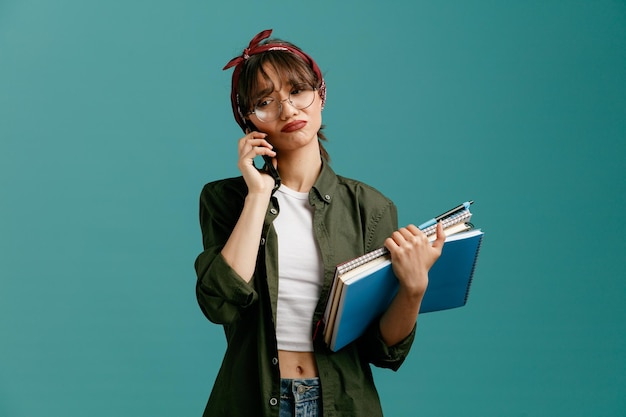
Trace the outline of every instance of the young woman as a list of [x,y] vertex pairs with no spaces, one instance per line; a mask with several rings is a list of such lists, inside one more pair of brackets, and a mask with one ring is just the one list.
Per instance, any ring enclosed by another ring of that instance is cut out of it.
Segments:
[[[440,226],[436,241],[431,245],[418,228],[412,225],[398,229],[396,206],[371,186],[338,175],[330,168],[327,154],[320,141],[326,88],[321,72],[313,59],[294,45],[280,40],[266,40],[272,32],[268,30],[258,34],[240,56],[231,60],[225,69],[234,67],[231,101],[235,118],[246,134],[238,142],[238,166],[242,176],[208,183],[201,193],[200,214],[204,250],[196,260],[198,302],[208,319],[224,326],[227,342],[227,350],[204,414],[208,416],[326,416],[381,416],[382,412],[369,364],[396,370],[404,360],[413,341],[417,316],[428,282],[428,271],[440,255],[445,238]],[[356,341],[337,352],[330,351],[315,331],[322,317],[336,265],[384,245],[389,249],[400,288],[388,310]],[[265,170],[256,169],[253,160],[264,155],[280,175],[280,184]]]

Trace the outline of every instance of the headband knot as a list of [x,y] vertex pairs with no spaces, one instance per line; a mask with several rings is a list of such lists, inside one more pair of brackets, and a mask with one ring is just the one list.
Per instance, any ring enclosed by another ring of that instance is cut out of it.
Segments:
[[268,29],[261,32],[254,37],[250,42],[247,48],[245,48],[241,56],[236,57],[230,60],[223,69],[224,70],[228,69],[234,66],[237,66],[243,62],[247,60],[253,55],[262,51],[257,51],[258,48],[261,41],[268,38],[272,34],[272,29]]

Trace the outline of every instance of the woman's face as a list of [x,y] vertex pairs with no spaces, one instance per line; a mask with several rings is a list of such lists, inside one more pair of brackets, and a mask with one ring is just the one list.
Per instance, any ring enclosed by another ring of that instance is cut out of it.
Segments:
[[[307,147],[316,148],[319,152],[317,134],[321,127],[322,119],[321,115],[322,103],[319,93],[315,89],[313,103],[309,106],[300,110],[294,107],[289,103],[288,98],[294,87],[287,81],[280,79],[272,67],[267,66],[263,69],[269,77],[274,87],[274,91],[264,96],[281,103],[282,110],[277,120],[265,122],[260,119],[253,113],[248,116],[258,130],[268,134],[267,140],[272,144],[278,153],[292,151]],[[266,82],[261,78],[261,87]]]

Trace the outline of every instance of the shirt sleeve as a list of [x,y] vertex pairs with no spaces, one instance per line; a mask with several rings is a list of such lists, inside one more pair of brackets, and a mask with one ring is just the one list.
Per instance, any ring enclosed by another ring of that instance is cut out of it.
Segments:
[[358,340],[360,353],[365,356],[369,362],[378,367],[391,369],[397,371],[407,357],[415,337],[416,329],[416,325],[406,338],[394,346],[387,346],[382,337],[380,330],[379,321],[377,320],[369,327],[364,335]]
[[243,310],[254,304],[258,296],[252,285],[241,278],[230,266],[221,254],[222,249],[228,239],[241,211],[242,201],[234,190],[227,190],[224,183],[212,183],[205,186],[200,197],[200,221],[204,250],[196,259],[195,268],[197,276],[196,293],[199,305],[206,317],[214,323],[223,324],[228,324],[237,319]]

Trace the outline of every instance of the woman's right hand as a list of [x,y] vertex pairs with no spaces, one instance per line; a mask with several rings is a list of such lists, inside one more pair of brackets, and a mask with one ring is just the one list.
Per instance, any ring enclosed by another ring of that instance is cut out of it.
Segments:
[[225,260],[242,279],[249,283],[253,275],[256,267],[256,261],[259,251],[259,243],[270,198],[275,182],[272,176],[255,168],[253,160],[256,156],[265,155],[274,158],[277,154],[272,150],[272,146],[266,139],[267,135],[261,132],[253,131],[248,133],[238,141],[238,166],[249,189],[240,215],[228,239],[221,252]]
[[238,147],[238,167],[242,174],[248,188],[248,194],[253,194],[257,193],[270,195],[274,185],[274,179],[269,175],[256,168],[254,164],[254,158],[258,156],[265,155],[273,158],[277,155],[272,146],[266,139],[268,134],[256,131],[248,131],[246,135],[239,140]]

